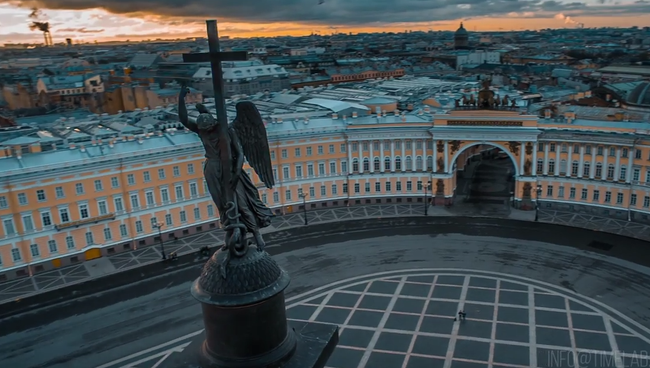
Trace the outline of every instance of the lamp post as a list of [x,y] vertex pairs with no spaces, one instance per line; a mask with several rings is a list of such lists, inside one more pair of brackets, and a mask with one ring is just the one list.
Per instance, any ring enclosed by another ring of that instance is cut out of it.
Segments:
[[428,190],[432,190],[432,183],[433,182],[429,181],[425,184],[424,189],[424,215],[427,216],[428,216],[428,209],[429,205],[428,198]]
[[304,193],[301,187],[298,190],[298,194],[299,198],[301,198],[303,202],[303,208],[304,224],[305,226],[308,225],[308,219],[307,215],[306,202],[307,194]]
[[535,220],[533,221],[537,222],[539,217],[539,199],[542,191],[542,187],[541,185],[537,185],[536,190],[535,212]]
[[162,260],[166,260],[167,258],[165,252],[163,239],[161,233],[161,229],[164,225],[164,223],[160,222],[157,223],[153,226],[158,229],[158,231],[160,243],[162,258]]

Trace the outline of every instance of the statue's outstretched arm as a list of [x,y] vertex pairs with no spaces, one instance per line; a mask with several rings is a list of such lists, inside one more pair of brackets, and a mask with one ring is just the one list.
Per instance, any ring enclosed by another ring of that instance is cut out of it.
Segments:
[[185,102],[185,97],[189,89],[185,86],[183,86],[179,95],[179,103],[178,107],[179,121],[189,130],[198,133],[198,128],[197,124],[189,121],[189,119]]

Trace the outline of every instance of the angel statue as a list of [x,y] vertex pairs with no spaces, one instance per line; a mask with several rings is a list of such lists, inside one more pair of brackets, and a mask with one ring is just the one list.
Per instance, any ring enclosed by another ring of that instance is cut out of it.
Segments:
[[[255,105],[249,101],[239,102],[236,106],[237,116],[228,127],[226,137],[220,137],[218,127],[221,122],[214,118],[203,104],[197,102],[196,107],[199,113],[195,123],[189,120],[185,103],[187,88],[182,88],[179,97],[178,113],[180,122],[189,130],[198,134],[205,150],[204,175],[209,192],[218,209],[222,224],[228,233],[224,247],[229,250],[229,255],[243,256],[248,251],[248,243],[245,237],[245,233],[252,233],[258,251],[263,251],[265,243],[259,230],[270,225],[274,213],[261,201],[257,188],[247,173],[242,169],[245,158],[267,188],[271,189],[275,185],[266,130],[260,114]],[[227,139],[231,152],[230,168],[231,172],[231,182],[225,182],[223,174],[226,168],[221,160],[223,147],[220,142],[223,138]],[[227,203],[224,193],[229,185],[233,190],[233,202]]]

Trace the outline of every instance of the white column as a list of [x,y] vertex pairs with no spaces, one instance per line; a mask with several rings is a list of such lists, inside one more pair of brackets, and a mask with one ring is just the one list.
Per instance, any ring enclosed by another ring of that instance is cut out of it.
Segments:
[[573,160],[572,161],[573,151],[573,146],[571,143],[568,148],[567,163],[566,177],[570,177],[572,173],[573,164],[572,166]]
[[634,161],[634,150],[630,149],[628,153],[628,162],[626,174],[626,183],[630,183],[632,178],[632,172],[634,169],[633,163]]
[[544,145],[544,166],[543,175],[548,175],[549,163],[549,142],[545,142]]
[[400,149],[401,155],[401,172],[405,172],[406,170],[406,155],[407,157],[406,144],[405,146],[406,141],[404,140],[400,140],[400,145],[401,151]]
[[432,153],[433,157],[432,172],[435,173],[437,172],[437,147],[435,139],[432,139],[433,143],[433,149]]
[[450,168],[449,167],[449,145],[447,140],[445,140],[444,143],[444,156],[445,166],[444,171],[445,173],[449,173]]
[[416,161],[417,155],[416,142],[415,140],[411,140],[411,150],[412,154],[411,171],[415,172],[416,170]]
[[380,141],[379,144],[379,153],[380,151],[379,160],[379,172],[381,172],[383,174],[386,169],[384,166],[385,165],[384,160],[384,148],[387,148],[383,145],[387,142],[385,141]]
[[621,149],[620,147],[616,149],[615,169],[614,172],[614,181],[618,181],[620,177],[621,157]]
[[520,176],[526,175],[525,174],[524,166],[525,164],[525,146],[526,144],[525,143],[521,145],[519,150],[520,158],[520,166],[518,171]]
[[538,150],[538,143],[536,142],[534,143],[533,144],[533,159],[531,171],[531,174],[536,176],[537,174],[537,170]]
[[424,172],[427,172],[428,168],[428,157],[427,142],[426,140],[422,140],[423,150],[423,164],[422,168]]
[[[606,180],[609,166],[609,162],[608,161],[609,159],[607,155],[604,155],[603,158],[603,164],[601,176],[601,180]],[[605,150],[604,154],[608,154],[609,153]]]
[[596,151],[594,150],[592,150],[592,155],[591,153],[592,158],[590,170],[590,174],[589,178],[592,179],[596,178],[595,177],[596,167]]
[[555,163],[554,174],[555,176],[559,176],[560,164],[561,158],[560,154],[561,150],[561,145],[557,144],[556,145],[556,158]]
[[363,156],[363,143],[365,142],[360,140],[357,145],[358,147],[358,151],[359,169],[359,173],[362,174],[364,173]]
[[370,156],[369,160],[370,164],[369,165],[370,173],[374,173],[374,141],[370,140],[372,141],[369,141],[369,150]]
[[395,170],[395,144],[394,140],[391,140],[390,142],[390,146],[391,164],[391,172],[394,172]]
[[580,148],[579,168],[578,177],[578,178],[582,178],[583,177],[584,161],[585,146],[583,144]]
[[347,146],[348,154],[348,158],[347,169],[348,173],[352,173],[353,158],[352,153],[352,142],[348,141],[348,148]]

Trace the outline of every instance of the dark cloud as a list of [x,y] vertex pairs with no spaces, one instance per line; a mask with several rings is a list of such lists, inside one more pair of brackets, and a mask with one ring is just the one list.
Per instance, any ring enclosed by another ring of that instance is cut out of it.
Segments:
[[[44,8],[77,10],[95,8],[103,8],[113,13],[131,15],[152,14],[162,16],[177,24],[190,23],[197,19],[212,17],[231,22],[259,23],[282,22],[294,22],[315,24],[356,26],[395,23],[426,22],[486,17],[496,17],[512,14],[533,13],[541,17],[551,17],[558,12],[572,16],[593,15],[632,15],[647,14],[650,10],[646,3],[612,6],[605,5],[608,0],[596,0],[604,5],[589,6],[581,2],[564,2],[553,0],[400,0],[327,0],[321,5],[318,0],[166,0],[36,0],[37,4]],[[24,6],[34,6],[34,0],[23,2]],[[0,0],[0,2],[9,1],[15,4],[15,0]],[[177,20],[186,16],[187,20]]]

